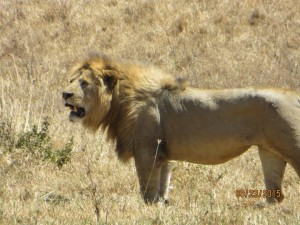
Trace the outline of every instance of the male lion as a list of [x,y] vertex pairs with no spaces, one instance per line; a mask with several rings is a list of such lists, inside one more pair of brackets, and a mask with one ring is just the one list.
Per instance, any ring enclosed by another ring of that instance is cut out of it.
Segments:
[[[72,109],[68,118],[72,121],[81,121],[83,126],[96,131],[100,126],[107,131],[108,139],[116,141],[116,151],[121,160],[126,161],[133,156],[135,163],[140,185],[140,189],[146,203],[151,203],[167,198],[171,172],[170,160],[177,160],[205,164],[220,164],[242,154],[250,147],[254,145],[259,146],[259,153],[262,164],[266,188],[281,193],[281,185],[287,161],[293,167],[300,177],[300,96],[295,92],[279,89],[264,89],[256,88],[213,90],[202,90],[189,87],[182,81],[152,67],[116,61],[105,56],[94,56],[70,70],[70,83],[64,90],[62,94],[66,106]],[[280,202],[284,199],[282,194],[267,198],[267,202]]]

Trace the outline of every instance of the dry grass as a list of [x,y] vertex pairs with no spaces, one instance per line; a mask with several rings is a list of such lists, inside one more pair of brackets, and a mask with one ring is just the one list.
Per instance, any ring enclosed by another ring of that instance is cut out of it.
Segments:
[[11,124],[11,129],[6,129],[6,140],[16,140],[19,133],[26,131],[36,124],[40,125],[44,117],[50,117],[50,135],[55,146],[62,146],[73,135],[75,139],[75,150],[72,155],[72,161],[60,170],[51,163],[34,161],[20,149],[7,150],[2,139],[0,150],[0,223],[5,224],[209,224],[300,224],[300,182],[294,171],[288,166],[283,187],[287,197],[282,204],[259,209],[253,206],[264,199],[236,199],[235,189],[264,189],[261,167],[255,148],[236,160],[218,166],[204,166],[176,162],[172,183],[173,188],[168,206],[160,205],[146,206],[139,195],[137,180],[133,164],[123,165],[118,162],[110,144],[104,142],[101,132],[88,134],[78,126],[70,124],[67,120],[67,112],[63,106],[60,92],[65,83],[65,71],[75,60],[80,59],[90,50],[98,50],[120,58],[131,58],[151,63],[178,76],[188,77],[192,84],[201,88],[215,88],[253,86],[287,87],[298,91],[300,84],[300,1],[220,0],[201,1],[189,0],[146,1],[88,0],[73,1],[69,0],[5,0],[0,2],[0,123]]

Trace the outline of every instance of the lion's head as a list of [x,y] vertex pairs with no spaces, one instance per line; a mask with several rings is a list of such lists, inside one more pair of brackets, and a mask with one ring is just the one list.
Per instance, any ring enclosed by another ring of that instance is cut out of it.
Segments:
[[69,120],[73,122],[82,122],[83,126],[93,130],[97,130],[109,111],[112,99],[112,93],[118,80],[117,73],[109,68],[109,60],[105,57],[98,57],[96,58],[92,58],[85,62],[75,66],[70,70],[68,78],[69,78],[69,84],[63,91],[62,95],[65,106],[70,108]]

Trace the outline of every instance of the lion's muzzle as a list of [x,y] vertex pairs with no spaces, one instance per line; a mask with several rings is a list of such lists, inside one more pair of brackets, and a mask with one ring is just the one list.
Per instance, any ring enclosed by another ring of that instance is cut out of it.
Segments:
[[74,94],[70,92],[63,92],[62,95],[62,97],[65,101],[65,107],[67,107],[71,110],[70,115],[69,117],[72,122],[74,120],[71,118],[83,118],[85,116],[86,112],[86,110],[82,107],[71,104],[72,97],[74,97]]

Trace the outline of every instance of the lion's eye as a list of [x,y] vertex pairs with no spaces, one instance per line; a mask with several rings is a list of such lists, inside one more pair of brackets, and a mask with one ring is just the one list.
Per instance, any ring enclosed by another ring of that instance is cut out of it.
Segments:
[[80,82],[79,80],[81,88],[86,88],[84,87],[88,86],[88,82],[84,80],[80,80]]

